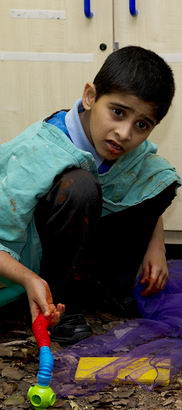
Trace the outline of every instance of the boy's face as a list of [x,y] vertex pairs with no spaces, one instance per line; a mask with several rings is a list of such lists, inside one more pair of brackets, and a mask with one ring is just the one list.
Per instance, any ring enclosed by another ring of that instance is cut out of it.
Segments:
[[145,102],[134,95],[118,93],[113,93],[101,96],[96,102],[95,99],[95,88],[93,84],[86,84],[82,100],[85,111],[79,115],[87,136],[96,150],[104,159],[111,160],[115,160],[126,153],[131,151],[147,139],[157,122],[154,113],[154,106],[150,103]]

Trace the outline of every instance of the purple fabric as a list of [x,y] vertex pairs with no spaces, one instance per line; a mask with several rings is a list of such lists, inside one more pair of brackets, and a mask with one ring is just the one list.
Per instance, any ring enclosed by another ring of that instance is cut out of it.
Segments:
[[[155,370],[158,362],[162,359],[170,359],[170,377],[172,378],[177,372],[182,370],[182,260],[173,260],[168,262],[169,274],[169,278],[165,289],[159,293],[148,297],[142,297],[141,292],[142,288],[141,284],[137,280],[134,293],[142,318],[130,320],[123,324],[119,325],[110,331],[103,335],[93,336],[69,348],[62,350],[55,355],[55,365],[54,376],[52,385],[58,397],[65,397],[71,394],[76,395],[86,395],[101,390],[115,379],[120,369],[133,362],[133,359],[148,356]],[[96,372],[96,383],[79,382],[75,382],[74,377],[78,362],[80,357],[88,357],[97,356],[97,357],[112,356],[120,357],[120,359]],[[140,374],[132,371],[130,377],[133,382],[136,382],[137,377],[145,373],[146,369],[145,365],[140,370]],[[159,384],[156,376],[156,380],[150,388]]]

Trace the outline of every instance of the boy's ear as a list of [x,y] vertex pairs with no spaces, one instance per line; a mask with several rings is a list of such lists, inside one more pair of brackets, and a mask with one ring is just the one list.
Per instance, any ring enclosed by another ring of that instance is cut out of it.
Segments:
[[96,91],[95,86],[93,83],[86,83],[85,87],[84,88],[82,99],[82,103],[85,110],[90,110],[95,102],[96,95]]

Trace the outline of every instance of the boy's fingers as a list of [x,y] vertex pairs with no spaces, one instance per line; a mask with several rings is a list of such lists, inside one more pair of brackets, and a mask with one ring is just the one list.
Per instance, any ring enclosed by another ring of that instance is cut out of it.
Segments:
[[149,285],[143,290],[141,294],[144,296],[148,295],[155,292],[156,290],[157,292],[156,285],[156,278],[153,274],[153,278],[151,275],[149,282]]
[[143,272],[140,282],[143,283],[145,283],[149,281],[149,273],[145,271],[146,272]]
[[60,303],[55,307],[56,306],[52,303],[49,304],[46,302],[42,303],[39,303],[39,305],[36,303],[35,302],[31,308],[32,320],[33,322],[41,311],[45,317],[49,317],[50,315],[50,323],[51,325],[59,322],[61,314],[65,311],[65,305],[64,305]]
[[44,316],[48,317],[50,314],[49,308],[47,303],[41,303],[40,302],[39,307]]
[[58,311],[61,313],[64,313],[65,309],[65,305],[60,303],[58,305],[57,303],[57,307],[56,305]]
[[57,324],[60,320],[61,315],[64,313],[65,309],[65,305],[64,305],[60,303],[60,305],[59,303],[56,307],[56,311],[54,317],[54,324]]
[[149,286],[141,292],[141,295],[144,296],[150,295],[152,293],[152,289],[151,286]]
[[150,278],[150,266],[146,265],[147,266],[143,267],[143,270],[141,276],[141,281],[139,282],[144,283],[145,283],[149,282]]
[[143,277],[140,282],[142,284],[148,283],[149,281],[149,277]]
[[164,276],[160,276],[158,279],[157,284],[156,282],[156,286],[159,290],[160,289],[162,288],[162,284],[165,279],[164,280]]
[[146,296],[151,294],[154,293],[158,292],[164,288],[165,286],[166,281],[167,277],[161,276],[159,276],[157,282],[155,277],[152,281],[151,279],[149,286],[146,286],[148,287],[141,292],[142,296]]
[[166,273],[164,276],[163,274],[163,276],[158,279],[160,279],[157,284],[158,288],[160,289],[164,289],[164,287],[165,287],[168,276]]
[[166,284],[167,278],[167,276],[162,282],[161,287],[162,291],[164,289]]

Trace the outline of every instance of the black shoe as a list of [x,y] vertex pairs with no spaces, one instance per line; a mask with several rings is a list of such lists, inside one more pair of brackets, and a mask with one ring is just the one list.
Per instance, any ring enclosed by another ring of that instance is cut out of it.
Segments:
[[59,342],[60,345],[65,346],[74,344],[81,340],[86,338],[92,335],[92,331],[91,327],[86,321],[83,315],[81,314],[68,314],[64,313],[61,318],[59,323],[52,328],[51,331],[51,340]]

